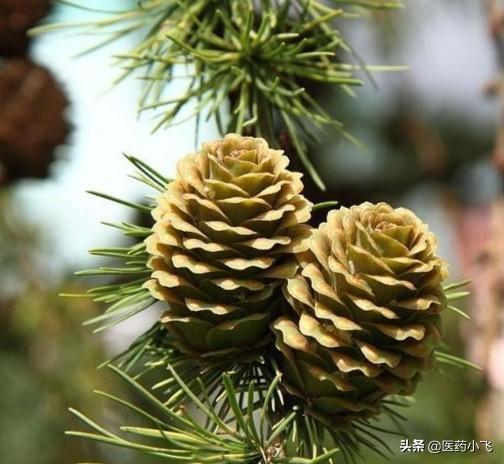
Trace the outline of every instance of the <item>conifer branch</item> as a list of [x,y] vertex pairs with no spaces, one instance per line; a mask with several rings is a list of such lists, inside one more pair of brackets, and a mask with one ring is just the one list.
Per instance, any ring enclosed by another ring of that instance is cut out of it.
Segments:
[[[91,35],[99,34],[105,37],[81,54],[88,53],[130,34],[141,34],[142,39],[132,50],[115,54],[116,63],[123,71],[116,83],[135,76],[142,80],[144,87],[139,103],[139,112],[155,111],[158,115],[155,131],[194,118],[215,119],[222,135],[229,132],[266,137],[273,146],[280,147],[279,134],[286,130],[305,169],[319,187],[325,189],[323,180],[310,159],[308,147],[320,131],[336,132],[348,140],[355,141],[334,114],[325,110],[316,101],[311,88],[315,84],[323,84],[347,91],[350,87],[363,85],[358,73],[360,67],[367,74],[374,67],[352,65],[352,47],[345,41],[335,23],[356,14],[355,8],[390,9],[401,7],[399,1],[363,0],[334,0],[329,5],[320,0],[293,0],[281,2],[274,0],[150,0],[139,3],[135,8],[117,12],[96,11],[107,16],[87,23],[52,24],[33,29],[32,34],[68,29],[81,29]],[[187,81],[185,93],[176,98],[166,98],[166,88],[175,78]],[[90,10],[83,0],[79,3],[59,0],[64,5]],[[230,110],[222,113],[227,101]]]
[[[180,400],[176,402],[164,400],[166,394],[160,396],[117,367],[110,366],[111,371],[124,381],[138,396],[141,402],[137,403],[98,390],[96,394],[124,408],[141,420],[140,424],[121,426],[117,432],[110,431],[78,411],[70,409],[91,431],[71,431],[66,433],[74,437],[97,441],[108,445],[130,449],[140,454],[154,456],[161,461],[174,462],[200,463],[221,462],[232,464],[336,464],[356,452],[360,446],[366,446],[383,455],[390,452],[379,434],[396,432],[380,428],[368,420],[357,421],[352,429],[336,431],[304,412],[296,406],[285,414],[274,400],[278,398],[280,385],[278,376],[274,378],[266,393],[252,377],[243,382],[238,382],[225,372],[219,378],[219,388],[207,387],[204,380],[192,378],[192,385],[184,381],[179,369],[168,365],[168,377],[165,381],[171,380]],[[200,418],[196,418],[195,413],[202,415],[206,418],[206,424],[202,426]],[[269,418],[265,421],[258,418]]]

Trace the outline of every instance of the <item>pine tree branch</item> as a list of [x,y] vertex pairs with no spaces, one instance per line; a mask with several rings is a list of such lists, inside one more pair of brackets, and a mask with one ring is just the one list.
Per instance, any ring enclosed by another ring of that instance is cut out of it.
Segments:
[[[347,140],[355,141],[333,114],[328,114],[317,104],[308,84],[321,83],[347,91],[352,86],[359,86],[363,83],[356,73],[362,70],[368,74],[374,69],[361,63],[356,66],[351,63],[354,53],[335,26],[335,21],[356,16],[355,8],[390,9],[401,7],[399,0],[333,0],[331,6],[320,0],[295,0],[282,2],[262,0],[258,6],[253,0],[149,0],[122,12],[105,12],[105,17],[87,23],[53,24],[33,29],[32,34],[69,29],[82,29],[90,35],[98,33],[105,37],[82,53],[88,53],[128,35],[140,33],[142,38],[132,50],[116,54],[117,65],[124,70],[117,83],[137,75],[144,84],[144,91],[139,103],[139,112],[158,111],[159,115],[155,130],[183,122],[194,117],[214,118],[221,132],[267,136],[271,143],[278,142],[278,135],[286,129],[305,168],[320,189],[326,188],[308,153],[307,144],[318,132],[325,130],[338,133]],[[175,99],[164,99],[166,87],[175,79],[187,79],[186,93]],[[91,10],[84,2],[59,1],[68,6]],[[221,117],[225,100],[231,103],[226,121]],[[179,72],[180,64],[185,65],[184,75]],[[373,70],[386,70],[395,68],[377,67]]]

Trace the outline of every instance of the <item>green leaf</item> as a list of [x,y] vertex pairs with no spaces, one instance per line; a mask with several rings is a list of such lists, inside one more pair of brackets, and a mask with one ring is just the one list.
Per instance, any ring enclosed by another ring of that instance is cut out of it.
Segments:
[[336,201],[325,201],[327,202],[323,202],[315,204],[313,208],[313,211],[317,211],[323,209],[330,208],[334,208],[338,206],[340,202]]
[[435,353],[436,359],[438,362],[452,365],[456,367],[469,367],[476,370],[482,370],[481,367],[469,361],[459,357],[444,352],[436,351]]
[[109,200],[114,202],[137,210],[141,212],[147,213],[151,213],[152,208],[146,205],[139,204],[130,202],[102,193],[94,191],[88,191],[86,192],[95,196]]
[[452,311],[456,313],[464,318],[468,320],[471,320],[471,317],[466,313],[460,309],[454,306],[450,305],[448,305],[447,308]]

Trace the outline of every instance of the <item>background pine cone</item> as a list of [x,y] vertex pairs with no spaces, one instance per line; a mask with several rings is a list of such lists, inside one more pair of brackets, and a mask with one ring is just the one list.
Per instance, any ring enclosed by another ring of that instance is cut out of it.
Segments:
[[179,162],[177,179],[169,184],[153,213],[156,222],[153,235],[147,239],[147,250],[152,255],[149,265],[153,270],[152,279],[147,285],[155,298],[168,302],[170,306],[162,320],[176,337],[180,348],[192,353],[223,356],[245,350],[253,350],[269,340],[269,326],[278,310],[279,284],[281,280],[294,276],[297,266],[293,253],[303,251],[311,228],[305,224],[309,219],[312,205],[300,194],[303,189],[301,174],[287,170],[289,160],[281,151],[270,149],[264,139],[231,135],[215,142],[204,144],[200,152],[187,156]]
[[4,184],[18,179],[30,177],[42,178],[47,176],[49,166],[53,159],[54,149],[65,141],[69,128],[64,113],[68,103],[65,95],[56,81],[46,69],[23,59],[11,59],[0,64],[0,183]]
[[434,348],[440,340],[441,332],[440,311],[447,305],[442,285],[447,273],[444,263],[436,255],[436,238],[410,210],[395,209],[384,203],[376,204],[365,203],[361,205],[330,212],[327,220],[312,235],[308,252],[300,254],[301,271],[285,285],[284,292],[294,311],[276,320],[272,326],[277,338],[277,346],[282,355],[286,386],[291,393],[306,400],[310,408],[337,424],[353,418],[365,417],[378,413],[381,399],[390,394],[411,394],[420,378],[421,372],[431,366]]
[[44,17],[48,14],[50,6],[50,0],[0,0],[0,55],[7,56],[19,55],[24,54],[29,42],[27,35],[27,31],[34,26]]

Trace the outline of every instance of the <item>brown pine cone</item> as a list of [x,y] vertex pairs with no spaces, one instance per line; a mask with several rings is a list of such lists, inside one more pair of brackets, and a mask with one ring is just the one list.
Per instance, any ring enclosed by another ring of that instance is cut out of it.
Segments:
[[42,18],[48,14],[50,7],[50,0],[0,0],[0,55],[5,56],[18,56],[24,54],[29,42],[27,35],[27,31],[38,23]]
[[24,59],[13,59],[0,63],[0,184],[6,184],[22,178],[43,178],[47,176],[49,165],[53,160],[55,148],[64,142],[70,128],[64,115],[68,102],[66,96],[49,71],[42,67]]

